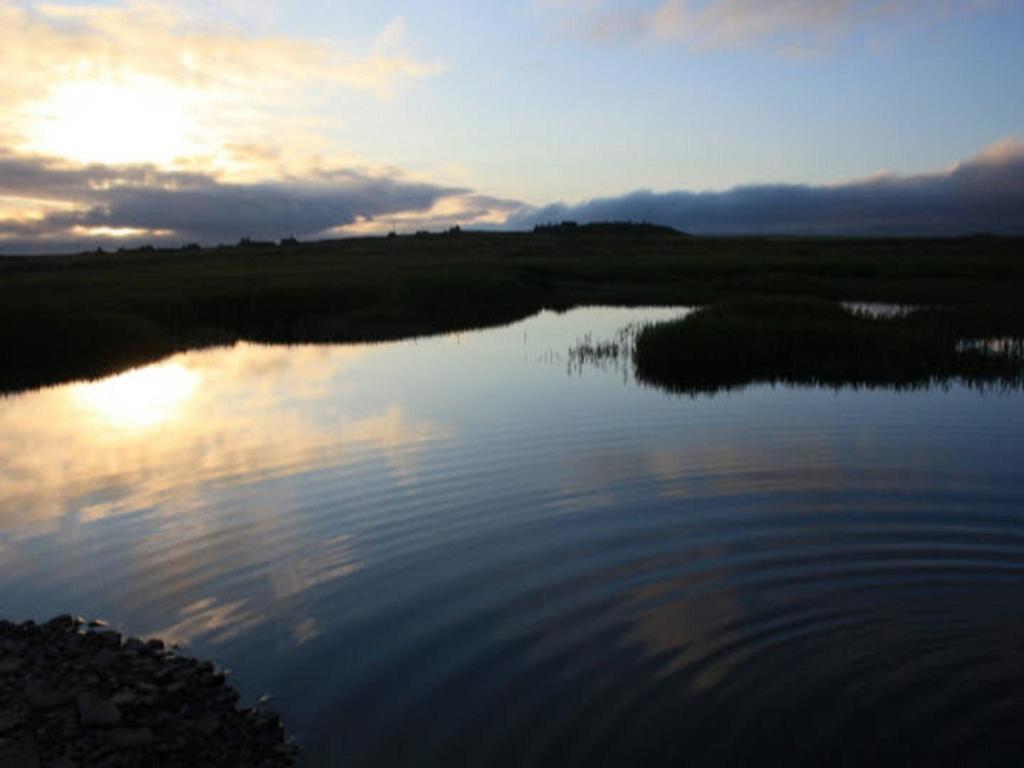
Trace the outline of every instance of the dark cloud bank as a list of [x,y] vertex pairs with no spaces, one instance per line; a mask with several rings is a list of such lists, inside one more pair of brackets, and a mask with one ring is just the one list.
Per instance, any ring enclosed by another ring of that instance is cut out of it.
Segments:
[[576,206],[554,205],[513,216],[509,222],[513,228],[568,219],[582,223],[598,221],[641,221],[665,225],[697,234],[738,234],[955,235],[981,232],[1024,234],[1024,143],[1004,142],[946,172],[905,177],[887,176],[830,186],[768,185],[739,187],[725,192],[692,193],[683,191],[660,193],[639,191],[619,197],[596,199]]
[[[74,204],[75,210],[55,210],[40,218],[0,220],[0,250],[7,253],[75,250],[104,242],[75,235],[78,228],[140,229],[152,234],[119,242],[179,243],[193,241],[205,244],[235,242],[241,237],[276,239],[287,236],[314,237],[361,220],[428,214],[438,202],[455,199],[464,222],[495,210],[508,216],[504,229],[523,229],[547,222],[640,221],[667,225],[698,234],[742,234],[955,235],[982,232],[1024,234],[1024,142],[1006,141],[946,172],[906,177],[887,176],[831,186],[768,185],[742,187],[723,192],[639,192],[572,205],[557,204],[538,209],[508,201],[476,195],[469,190],[345,170],[320,172],[304,178],[252,184],[228,184],[208,175],[162,171],[146,166],[68,166],[52,159],[0,153],[0,197]],[[418,221],[418,226],[429,226],[430,218]]]
[[[74,205],[75,210],[57,210],[38,218],[0,220],[0,248],[7,253],[58,251],[106,244],[199,242],[205,244],[236,242],[241,237],[270,240],[294,235],[313,237],[364,219],[379,219],[404,214],[428,213],[441,199],[458,198],[463,215],[471,218],[497,207],[508,206],[507,202],[472,194],[469,190],[404,180],[398,177],[374,176],[350,170],[324,171],[301,178],[262,183],[230,184],[202,174],[161,171],[149,166],[69,166],[51,158],[20,156],[0,153],[0,197]],[[121,240],[82,238],[77,228],[144,229],[148,234]]]

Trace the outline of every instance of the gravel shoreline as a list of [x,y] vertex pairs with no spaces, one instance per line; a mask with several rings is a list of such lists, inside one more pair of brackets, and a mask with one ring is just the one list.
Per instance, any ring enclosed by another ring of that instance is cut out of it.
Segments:
[[211,663],[185,657],[159,640],[125,639],[102,623],[61,616],[42,624],[0,621],[0,768],[83,768],[90,765],[100,768],[235,766],[275,768],[296,765],[297,748],[287,740],[277,715],[263,709],[239,709],[237,692],[226,683],[225,674]]

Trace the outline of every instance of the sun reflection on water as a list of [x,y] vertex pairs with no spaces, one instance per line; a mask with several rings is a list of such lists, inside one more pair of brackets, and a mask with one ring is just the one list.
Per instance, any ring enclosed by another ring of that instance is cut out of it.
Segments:
[[134,370],[102,381],[78,385],[72,391],[73,400],[79,406],[101,418],[107,425],[121,429],[146,429],[169,422],[178,416],[186,402],[192,398],[200,386],[201,375],[179,363],[168,363]]

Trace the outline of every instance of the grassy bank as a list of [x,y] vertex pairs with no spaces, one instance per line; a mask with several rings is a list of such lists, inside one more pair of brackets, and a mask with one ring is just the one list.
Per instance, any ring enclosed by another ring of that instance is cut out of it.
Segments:
[[1024,290],[1024,240],[982,237],[953,240],[887,240],[695,238],[653,228],[586,227],[521,234],[454,234],[193,250],[0,259],[0,391],[106,374],[188,348],[243,339],[273,342],[389,339],[506,322],[540,310],[584,304],[709,304],[741,298],[783,296],[939,305],[957,308],[960,326],[971,324],[986,335],[1005,335],[1024,327],[1024,311],[1017,306]]
[[962,340],[990,336],[995,329],[1024,336],[1020,319],[995,310],[972,307],[933,307],[915,310],[906,316],[872,317],[822,299],[772,297],[723,302],[681,319],[647,327],[636,336],[635,367],[639,380],[678,392],[710,392],[763,382],[834,386],[877,386],[912,388],[956,379],[980,385],[1019,386],[1024,378],[1024,359],[1018,354],[997,354],[981,345],[971,349]]

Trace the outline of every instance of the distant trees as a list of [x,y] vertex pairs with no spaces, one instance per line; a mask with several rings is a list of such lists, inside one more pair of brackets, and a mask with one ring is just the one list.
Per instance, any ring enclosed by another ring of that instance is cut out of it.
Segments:
[[536,234],[565,232],[570,231],[575,231],[579,225],[574,221],[566,221],[558,223],[537,224],[532,231]]
[[277,244],[272,241],[260,241],[252,239],[248,236],[242,238],[238,243],[238,247],[261,247],[274,246]]
[[545,223],[536,225],[532,231],[536,234],[570,234],[578,232],[601,234],[684,234],[671,227],[645,222],[623,221],[591,222],[581,225],[574,221],[568,220],[557,223]]

